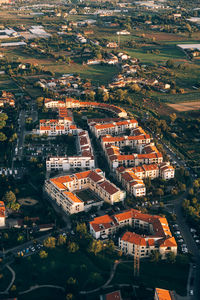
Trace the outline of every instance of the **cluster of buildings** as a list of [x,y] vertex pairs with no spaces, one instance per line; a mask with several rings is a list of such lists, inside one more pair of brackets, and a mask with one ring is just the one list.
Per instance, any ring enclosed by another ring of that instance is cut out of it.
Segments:
[[[160,82],[156,79],[150,79],[139,77],[134,77],[129,75],[135,73],[136,73],[139,66],[137,65],[129,66],[131,65],[123,67],[122,66],[123,72],[123,74],[120,74],[114,77],[112,82],[109,84],[109,88],[113,89],[114,88],[121,88],[126,86],[130,84],[137,84],[141,86],[148,86],[155,89],[160,91],[165,92],[169,90],[171,86],[167,83]],[[127,71],[126,69],[127,67]]]
[[78,156],[51,157],[47,159],[46,164],[47,171],[56,170],[60,170],[65,171],[76,168],[83,169],[91,169],[95,167],[95,161],[89,137],[88,132],[77,128],[72,119],[68,114],[69,109],[84,107],[91,107],[105,109],[117,115],[117,118],[88,119],[88,125],[90,130],[100,142],[111,171],[115,173],[117,179],[131,196],[142,197],[146,195],[146,188],[143,180],[147,178],[153,179],[159,177],[165,180],[173,178],[175,173],[174,168],[167,162],[163,162],[163,157],[162,153],[158,151],[151,138],[142,128],[138,126],[138,122],[134,119],[126,119],[122,120],[118,117],[127,117],[125,110],[110,104],[91,102],[83,102],[70,98],[63,100],[58,100],[54,101],[50,99],[45,99],[45,107],[49,108],[58,109],[60,118],[57,120],[40,120],[40,134],[46,133],[48,135],[68,134],[71,133],[77,136],[77,140]]
[[41,80],[37,82],[37,85],[44,89],[47,88],[61,95],[65,95],[66,93],[72,95],[83,95],[93,90],[94,89],[91,83],[82,81],[80,77],[78,75],[70,74],[64,74],[59,78],[52,78],[48,80],[46,79],[39,79]]
[[15,105],[15,99],[13,94],[9,92],[4,91],[0,92],[2,93],[0,97],[0,107],[3,107],[8,105],[9,106],[14,107]]
[[112,216],[106,215],[94,218],[89,224],[90,228],[90,232],[95,239],[101,238],[105,236],[111,236],[115,234],[119,229],[129,225],[137,232],[142,231],[148,234],[139,234],[132,232],[127,231],[119,238],[118,245],[119,249],[125,254],[133,255],[137,254],[141,258],[149,257],[151,253],[158,250],[163,260],[165,259],[167,254],[173,252],[176,256],[177,252],[177,244],[174,237],[172,235],[166,218],[155,215],[144,214],[140,211],[133,209],[128,210]]
[[166,180],[170,179],[174,177],[174,167],[170,166],[168,162],[164,163],[159,164],[161,165],[155,164],[143,164],[143,165],[130,168],[126,168],[122,166],[121,166],[116,169],[116,173],[118,181],[120,181],[122,185],[128,193],[135,196],[136,197],[142,197],[146,195],[146,188],[143,179],[147,178],[154,179],[160,177],[165,180]]
[[[93,206],[99,206],[106,202],[112,205],[125,199],[126,195],[125,191],[120,190],[118,187],[105,178],[104,173],[99,169],[95,169],[69,175],[63,176],[49,179],[45,181],[45,190],[49,197],[57,203],[66,213],[71,214],[77,213],[82,211],[87,210]],[[85,202],[79,198],[76,194],[77,191],[83,190],[84,189],[89,189],[98,197],[99,201],[91,199]]]
[[127,116],[127,112],[122,108],[111,104],[95,102],[82,102],[78,100],[71,98],[66,98],[66,99],[62,101],[58,100],[55,101],[51,99],[47,99],[44,104],[46,108],[54,108],[65,107],[70,109],[77,108],[85,108],[90,107],[105,110],[109,111],[121,118],[126,118]]
[[115,173],[116,177],[121,183],[128,193],[137,197],[141,197],[146,195],[146,188],[143,179],[148,178],[153,179],[159,177],[165,180],[173,178],[175,173],[174,168],[167,162],[163,162],[163,157],[162,153],[158,151],[151,138],[142,128],[138,126],[138,122],[133,119],[128,119],[121,121],[115,121],[111,119],[106,121],[105,119],[99,119],[95,121],[89,121],[88,124],[91,131],[100,142],[109,166],[111,170]]
[[130,56],[122,52],[121,52],[116,55],[112,54],[114,53],[109,53],[107,54],[107,58],[103,58],[99,59],[96,58],[87,60],[87,64],[90,65],[103,64],[114,65],[126,60],[130,59]]
[[73,123],[73,119],[72,116],[70,116],[69,112],[66,107],[59,107],[58,109],[59,117],[56,119],[46,119],[40,120],[40,123],[39,134],[42,135],[44,134],[50,136],[54,136],[72,133],[73,134],[75,130],[76,132],[76,127]]
[[81,169],[91,169],[95,167],[95,161],[93,153],[93,151],[88,133],[88,132],[84,130],[78,129],[77,132],[77,149],[78,155],[74,156],[55,157],[51,157],[47,158],[46,163],[46,167],[47,171],[57,170],[66,171],[76,168]]

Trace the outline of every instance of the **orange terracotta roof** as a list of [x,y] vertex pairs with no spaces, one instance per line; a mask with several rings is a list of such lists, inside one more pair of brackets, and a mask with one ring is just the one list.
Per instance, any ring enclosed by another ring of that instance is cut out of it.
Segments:
[[173,299],[169,290],[162,289],[158,288],[156,288],[156,295],[158,296],[158,300],[171,300]]
[[160,247],[164,248],[165,247],[177,247],[177,245],[176,241],[174,237],[170,237],[164,240],[160,243]]
[[81,173],[76,173],[75,175],[77,179],[82,179],[87,178],[91,171],[89,170],[90,171],[79,172]]
[[95,182],[99,182],[99,181],[103,180],[103,177],[97,173],[93,171],[91,171],[88,177]]
[[101,129],[99,130],[103,129],[101,130],[109,128],[114,128],[115,126],[114,125],[109,123],[110,124],[101,124],[93,126],[98,130]]
[[146,242],[145,238],[144,238],[141,236],[135,233],[131,232],[127,232],[122,236],[121,240],[128,242],[135,245],[146,246],[147,243]]
[[114,291],[114,292],[107,294],[106,293],[105,300],[122,300],[120,291]]
[[82,202],[74,193],[66,191],[63,192],[68,198],[69,199],[73,202],[78,203],[82,203]]
[[47,131],[51,130],[51,127],[49,126],[40,126],[40,130],[42,130],[46,131],[47,129]]
[[106,180],[101,183],[99,183],[99,186],[103,189],[109,194],[112,195],[118,192],[119,190],[115,185]]

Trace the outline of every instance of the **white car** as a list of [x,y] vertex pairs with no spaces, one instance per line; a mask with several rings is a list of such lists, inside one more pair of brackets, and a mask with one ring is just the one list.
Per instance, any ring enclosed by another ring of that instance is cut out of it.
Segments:
[[193,290],[191,289],[189,292],[189,293],[192,297],[194,294]]

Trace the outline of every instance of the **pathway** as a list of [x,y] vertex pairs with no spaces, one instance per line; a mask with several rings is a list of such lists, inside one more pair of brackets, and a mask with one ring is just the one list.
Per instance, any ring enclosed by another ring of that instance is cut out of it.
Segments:
[[[127,261],[119,260],[120,261],[116,261],[113,266],[110,272],[110,276],[106,282],[101,286],[95,289],[88,291],[80,291],[80,294],[88,294],[96,292],[109,286],[110,283],[114,277],[117,267],[120,263],[133,263],[132,259],[131,261]],[[128,285],[130,284],[126,285],[126,286],[130,286]]]
[[30,292],[37,289],[44,288],[50,288],[59,289],[64,292],[65,290],[63,287],[55,285],[36,285],[31,287],[27,290],[19,292],[19,295],[22,295]]

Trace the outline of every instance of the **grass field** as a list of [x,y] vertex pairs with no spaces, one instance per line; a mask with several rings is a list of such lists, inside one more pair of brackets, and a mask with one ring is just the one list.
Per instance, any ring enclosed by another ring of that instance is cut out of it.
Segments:
[[[182,295],[186,295],[186,290],[188,271],[188,265],[182,266],[175,264],[168,264],[164,262],[160,262],[159,264],[153,263],[147,261],[143,261],[140,265],[140,275],[138,279],[141,280],[144,284],[146,286],[154,288],[159,286],[161,288],[175,290],[178,294]],[[126,264],[119,265],[115,277],[111,283],[128,283],[132,284],[136,281],[133,276],[133,264]]]
[[64,294],[61,290],[49,288],[41,288],[23,295],[18,296],[18,299],[21,300],[33,300],[37,299],[48,300],[53,300],[57,299],[62,300],[66,300],[66,298]]
[[193,101],[189,102],[186,102],[174,104],[168,104],[168,106],[169,106],[175,110],[179,112],[181,112],[193,110],[199,110],[200,108],[200,101],[194,102],[195,101],[191,102]]
[[[175,46],[177,45],[154,45],[156,46],[151,46],[143,47],[139,49],[135,49],[129,50],[131,49],[126,49],[126,50],[130,56],[137,58],[143,63],[165,63],[168,59],[172,59],[182,61],[180,60],[185,61],[185,54],[180,49]],[[152,50],[159,50],[161,54],[150,53],[148,53]]]
[[[78,290],[90,290],[103,284],[109,276],[111,268],[113,264],[113,259],[109,259],[102,256],[96,256],[90,255],[80,250],[73,254],[68,252],[65,246],[59,248],[58,247],[52,250],[48,249],[48,257],[45,259],[41,259],[38,254],[26,258],[22,258],[12,264],[12,266],[16,273],[16,278],[15,283],[18,291],[23,291],[34,285],[49,284],[59,285],[65,287],[67,279],[70,277],[76,278],[78,285]],[[172,290],[176,290],[179,294],[184,295],[186,291],[186,286],[188,270],[188,265],[169,264],[165,262],[161,262],[157,264],[146,261],[142,261],[140,267],[140,276],[138,279],[134,279],[133,274],[133,263],[118,265],[116,274],[111,284],[132,284],[142,280],[147,287],[153,287],[158,286],[162,288],[166,288]],[[97,273],[101,275],[97,281],[92,281],[92,274]],[[24,297],[20,299],[33,299]],[[52,298],[43,298],[47,300]],[[41,294],[45,293],[44,289]],[[37,294],[36,290],[33,295]]]
[[[90,277],[93,272],[101,273],[103,277],[102,282],[95,284],[97,285],[103,283],[108,277],[108,272],[103,270],[92,261],[87,255],[80,251],[73,254],[67,252],[67,248],[57,248],[52,250],[48,250],[48,259],[42,259],[37,255],[32,256],[28,258],[25,258],[18,262],[13,264],[12,266],[16,272],[16,279],[15,283],[19,291],[24,290],[36,284],[50,284],[59,285],[65,287],[67,279],[71,276],[77,279],[80,290],[86,288],[90,289]],[[81,272],[81,265],[84,264],[86,267]],[[104,264],[103,259],[100,263]]]
[[198,102],[200,98],[200,92],[196,91],[198,92],[194,92],[182,94],[174,94],[176,95],[168,94],[161,94],[158,96],[161,101],[162,102],[174,104],[173,103],[191,102],[197,101]]

